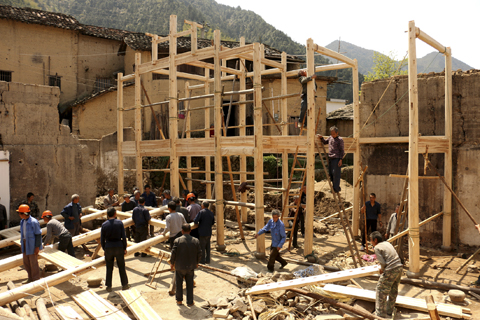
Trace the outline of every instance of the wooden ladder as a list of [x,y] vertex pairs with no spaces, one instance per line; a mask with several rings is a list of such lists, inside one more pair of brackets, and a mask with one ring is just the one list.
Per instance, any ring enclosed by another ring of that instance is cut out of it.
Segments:
[[[328,173],[326,164],[322,156],[321,157],[322,153],[318,146],[319,145],[315,142],[316,148],[322,162],[322,166],[331,190],[334,199],[337,205],[337,209],[340,214],[341,222],[346,238],[353,261],[355,268],[362,267],[363,265],[363,261],[360,257],[357,245],[353,236],[353,233],[346,213],[343,204],[340,194],[334,191],[332,182]],[[326,155],[327,153],[325,147],[323,143],[321,143],[323,154]]]

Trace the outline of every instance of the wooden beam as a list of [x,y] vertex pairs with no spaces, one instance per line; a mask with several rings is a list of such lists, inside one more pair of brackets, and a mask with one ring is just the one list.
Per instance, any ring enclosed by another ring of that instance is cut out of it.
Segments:
[[122,149],[122,145],[124,140],[123,131],[124,124],[123,123],[123,83],[122,81],[123,73],[118,73],[117,76],[117,143],[118,165],[118,183],[117,188],[119,196],[120,195],[124,194],[124,171],[123,173],[124,165]]
[[[452,56],[450,47],[448,47],[445,56],[445,137],[448,141],[448,149],[444,156],[444,178],[448,186],[452,187],[453,171],[453,162],[452,155],[453,157],[452,140],[452,98],[453,94],[452,87]],[[452,195],[445,185],[443,196],[443,209],[445,213],[443,218],[442,239],[442,247],[445,251],[451,249],[452,219]]]
[[353,67],[355,66],[355,61],[341,54],[334,51],[315,44],[313,48],[315,52],[322,54],[343,62]]
[[447,48],[434,39],[424,32],[419,29],[421,28],[416,27],[415,29],[415,33],[416,37],[424,42],[437,50],[442,54],[446,54]]
[[180,191],[179,182],[180,176],[179,171],[179,161],[177,151],[178,129],[178,101],[177,90],[178,90],[176,61],[177,55],[177,39],[174,35],[177,31],[177,15],[170,15],[169,55],[169,120],[170,164],[170,188],[172,195],[180,197]]
[[[289,127],[286,123],[288,122],[288,103],[286,96],[288,92],[287,85],[288,85],[287,72],[287,56],[286,52],[282,52],[281,61],[284,66],[281,70],[281,96],[284,96],[281,99],[281,109],[280,114],[282,123],[284,123],[282,130],[282,136],[289,136]],[[288,165],[282,165],[282,188],[287,189],[289,182],[289,178]],[[288,164],[288,152],[283,150],[282,155],[282,164]],[[284,193],[282,195],[282,203],[288,203],[288,194]]]
[[[354,61],[354,65],[352,69],[352,78],[353,100],[353,115],[354,119],[353,128],[355,149],[353,159],[353,177],[360,177],[360,169],[362,165],[361,155],[360,140],[360,135],[361,131],[360,129],[359,90],[358,67],[358,63],[356,59]],[[353,192],[353,198],[354,200],[352,216],[352,233],[354,237],[358,236],[360,217],[360,210],[361,206],[358,200],[360,199],[360,184],[355,184]]]
[[236,56],[240,55],[241,54],[249,53],[253,51],[253,44],[247,44],[249,45],[245,45],[230,49],[224,48],[222,46],[222,50],[219,54],[219,59],[225,59],[229,57]]
[[327,273],[309,277],[277,282],[259,285],[254,286],[246,291],[245,294],[250,295],[257,295],[275,291],[292,289],[293,288],[298,288],[306,286],[335,282],[373,275],[378,273],[380,269],[380,265],[375,265],[353,269],[331,273]]
[[[246,128],[244,127],[246,124],[246,105],[239,105],[239,125],[241,126],[239,129],[239,136],[246,137]],[[240,59],[240,66],[239,87],[240,91],[246,90],[246,82],[245,71],[246,73],[245,64],[245,59]],[[246,155],[240,155],[240,172],[247,172],[247,160]],[[241,217],[242,223],[247,223],[248,217],[248,211],[246,207],[241,207]],[[240,201],[246,203],[247,201],[247,192],[240,193]],[[240,173],[240,183],[246,182],[247,178],[247,173]],[[242,93],[239,97],[239,101],[242,102],[246,101],[246,95]],[[240,46],[245,46],[245,38],[241,36],[240,41]]]
[[409,164],[408,168],[409,182],[408,196],[409,234],[409,271],[408,275],[412,277],[418,277],[420,270],[420,262],[419,258],[420,254],[419,219],[419,202],[418,179],[418,138],[419,134],[418,123],[418,93],[416,43],[416,30],[414,21],[409,21],[409,31],[408,36],[409,40],[408,47],[408,74],[409,96]]
[[226,248],[224,240],[224,220],[223,187],[223,170],[221,149],[222,145],[221,143],[222,117],[223,110],[222,106],[223,98],[222,100],[221,73],[221,60],[219,56],[221,44],[220,37],[220,30],[214,30],[214,63],[215,67],[214,72],[214,129],[215,135],[214,139],[215,147],[215,192],[217,200],[216,205],[217,239],[217,244],[216,249],[223,252]]
[[135,156],[136,178],[136,184],[139,188],[142,193],[143,191],[143,181],[141,148],[140,146],[142,139],[142,126],[141,103],[141,80],[138,66],[141,64],[141,53],[135,53],[135,126],[134,130],[135,134]]
[[[188,100],[186,103],[186,108],[185,122],[184,129],[186,133],[186,138],[191,138],[191,132],[190,134],[191,124],[191,117],[190,104]],[[192,178],[192,158],[189,154],[186,158],[187,171],[187,178]],[[188,89],[189,85],[189,81],[185,82],[185,97],[189,97],[191,93],[192,92]],[[190,191],[194,190],[193,189],[193,184],[191,180],[190,180],[188,181],[187,182],[187,189]],[[183,139],[183,134],[182,137]]]
[[[206,180],[211,180],[211,174],[209,173],[211,170],[211,155],[207,155],[205,158],[205,168],[206,172],[205,177]],[[209,81],[210,75],[210,70],[206,68],[204,71],[205,73],[205,80],[204,85],[205,95],[210,95],[210,85]],[[210,115],[211,111],[210,109],[205,109],[204,114],[204,120],[205,128],[210,128],[211,123],[211,119]],[[212,198],[212,186],[207,184],[206,189],[206,196],[208,199]],[[210,139],[210,131],[204,131],[205,139]],[[205,98],[205,104],[210,106],[210,98]]]
[[[409,233],[409,229],[407,229],[403,231],[388,239],[387,241],[391,243],[392,242],[408,234]],[[430,217],[419,223],[419,227],[420,227],[429,222],[439,217],[444,214],[444,212],[440,212]]]
[[[254,119],[254,141],[255,145],[254,156],[254,167],[256,174],[256,184],[263,186],[263,130],[262,125],[263,121],[262,116],[262,90],[261,75],[260,73],[262,69],[261,61],[262,55],[260,43],[254,43],[253,62],[253,67],[254,75],[253,79],[254,95],[254,109],[253,113]],[[255,210],[255,225],[256,233],[258,233],[264,224],[264,196],[261,188],[255,188],[255,201],[256,205]],[[261,259],[265,257],[265,236],[264,234],[257,237],[256,242],[256,258]]]
[[[188,65],[214,70],[214,66],[213,64],[202,61],[195,61],[193,62],[189,62]],[[242,71],[231,68],[222,66],[221,69],[224,73],[225,72],[236,75],[241,75],[241,72]],[[203,85],[198,85],[202,87],[197,88],[194,86],[189,87],[190,90],[202,88],[205,86]],[[205,81],[205,79],[202,80]]]
[[[418,176],[418,179],[431,180],[435,180],[440,178],[437,176]],[[409,177],[407,175],[391,174],[390,173],[389,177],[398,178],[402,178],[404,179]]]
[[[182,72],[177,72],[177,77],[189,79],[193,80],[202,81],[204,80],[204,77],[198,75]],[[165,69],[161,69],[161,70],[152,71],[152,73],[165,75],[169,75],[170,74],[169,70]]]
[[137,320],[142,320],[146,319],[153,320],[163,320],[155,311],[151,306],[135,288],[130,288],[132,289],[119,291],[118,293],[124,302],[126,304]]

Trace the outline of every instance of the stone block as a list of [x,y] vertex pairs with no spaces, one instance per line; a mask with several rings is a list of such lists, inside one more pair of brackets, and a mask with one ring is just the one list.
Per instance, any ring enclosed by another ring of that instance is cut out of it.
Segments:
[[218,309],[213,312],[213,317],[216,318],[227,318],[229,314],[229,310],[227,309]]
[[267,309],[265,301],[262,299],[261,299],[254,302],[253,303],[253,309],[256,314],[259,314],[266,311]]

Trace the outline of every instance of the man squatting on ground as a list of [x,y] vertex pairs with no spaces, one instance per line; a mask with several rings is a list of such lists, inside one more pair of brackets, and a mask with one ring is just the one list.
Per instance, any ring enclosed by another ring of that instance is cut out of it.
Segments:
[[212,227],[215,223],[215,216],[213,212],[209,210],[209,202],[205,201],[202,204],[202,209],[196,216],[194,222],[198,227],[199,240],[201,249],[201,264],[210,264],[210,242],[212,234]]
[[42,213],[42,218],[46,224],[47,232],[44,241],[44,246],[49,245],[51,241],[53,243],[53,238],[58,238],[59,240],[58,250],[63,252],[67,251],[70,256],[75,257],[75,253],[72,242],[72,237],[69,231],[57,220],[53,219],[53,215],[51,211],[47,210]]
[[332,126],[330,129],[331,136],[326,139],[324,139],[322,135],[317,135],[317,136],[323,144],[328,144],[329,174],[331,180],[333,184],[333,188],[336,193],[341,191],[340,183],[341,173],[342,160],[344,156],[344,143],[343,139],[339,136],[338,132],[338,128],[336,126]]
[[175,269],[176,293],[176,300],[178,305],[183,304],[183,280],[185,277],[187,296],[187,306],[194,306],[193,288],[194,286],[194,269],[198,268],[198,264],[201,258],[201,249],[199,240],[190,235],[191,227],[189,224],[185,223],[181,227],[183,235],[174,241],[170,259],[171,266],[172,270]]
[[394,247],[388,242],[383,240],[382,236],[379,231],[375,231],[370,234],[370,241],[373,247],[377,259],[381,266],[380,273],[381,274],[376,287],[376,301],[375,305],[376,311],[376,315],[384,318],[392,315],[398,293],[398,288],[402,274],[403,269],[403,265]]
[[28,275],[28,279],[22,283],[24,284],[35,281],[40,279],[40,269],[38,263],[38,257],[39,251],[43,249],[42,242],[42,236],[39,222],[34,218],[30,216],[30,209],[28,205],[22,203],[17,210],[21,219],[20,223],[21,243],[21,249],[23,256],[23,264]]
[[[147,240],[148,232],[148,226],[151,219],[151,216],[148,210],[144,207],[145,201],[144,197],[140,197],[139,201],[139,205],[133,209],[132,218],[134,222],[135,226],[135,242],[138,243]],[[145,253],[141,253],[142,258],[148,255]],[[134,256],[139,256],[141,252],[136,252]]]
[[176,239],[182,236],[182,225],[186,223],[184,216],[180,213],[176,212],[176,204],[173,200],[168,203],[168,208],[169,212],[170,212],[166,218],[166,227],[163,233],[165,235],[170,232],[169,242],[171,248],[173,248],[173,244]]
[[272,212],[272,217],[264,227],[256,234],[255,233],[255,238],[262,234],[266,233],[267,231],[271,231],[271,241],[272,239],[270,257],[267,265],[267,269],[271,272],[274,272],[274,268],[275,260],[282,264],[281,265],[280,269],[282,269],[288,264],[281,256],[279,251],[280,251],[286,239],[285,227],[283,223],[279,218],[281,212],[275,208]]
[[[302,86],[301,103],[301,110],[299,120],[297,127],[301,129],[302,123],[304,128],[308,127],[307,126],[307,122],[305,118],[307,108],[308,99],[307,98],[307,86],[308,82],[314,80],[318,76],[314,75],[307,77],[307,73],[306,70],[299,70],[298,73],[299,78],[298,79]],[[315,81],[315,92],[317,88]]]
[[124,257],[127,253],[127,244],[124,226],[122,222],[116,219],[117,216],[115,208],[107,208],[107,214],[108,220],[103,223],[101,227],[101,246],[105,253],[106,271],[106,278],[105,283],[107,292],[112,292],[112,278],[114,263],[115,259],[117,261],[117,265],[119,272],[122,286],[122,290],[126,290],[130,288],[125,267],[125,259]]

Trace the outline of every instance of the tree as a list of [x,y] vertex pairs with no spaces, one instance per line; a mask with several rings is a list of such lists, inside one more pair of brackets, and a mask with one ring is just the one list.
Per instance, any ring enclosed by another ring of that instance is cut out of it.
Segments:
[[382,79],[389,78],[395,75],[404,75],[408,74],[408,70],[401,70],[407,63],[406,59],[400,62],[396,60],[395,52],[390,52],[389,55],[385,55],[378,52],[374,52],[373,60],[374,64],[373,68],[373,72],[369,72],[365,77],[365,81],[372,81],[378,79]]

